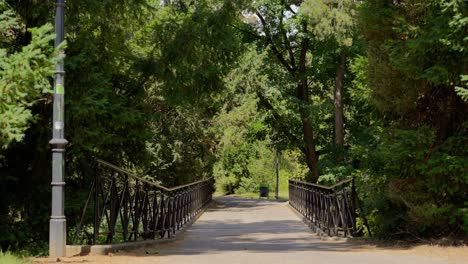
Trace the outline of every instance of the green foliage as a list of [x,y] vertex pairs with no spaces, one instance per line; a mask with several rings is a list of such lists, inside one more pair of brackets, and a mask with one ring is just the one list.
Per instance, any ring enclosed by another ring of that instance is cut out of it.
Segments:
[[[464,1],[455,0],[439,1],[427,1],[415,0],[398,3],[385,4],[384,1],[372,0],[365,3],[360,14],[360,24],[365,38],[368,42],[369,73],[369,83],[373,91],[373,100],[378,108],[394,119],[403,119],[401,123],[411,127],[428,125],[436,129],[438,138],[445,138],[451,135],[451,131],[457,131],[464,121],[463,117],[458,115],[454,108],[463,109],[463,104],[455,94],[454,88],[461,85],[460,75],[466,74],[468,64],[466,31],[467,32],[466,20],[468,8]],[[445,120],[451,120],[449,124]]]
[[10,252],[5,252],[5,253],[0,250],[0,262],[3,264],[26,264],[31,263],[31,260],[26,258],[21,258],[14,255]]
[[68,168],[74,177],[81,177],[80,173],[92,154],[111,161],[116,164],[140,164],[141,160],[145,158],[145,142],[151,135],[150,127],[148,127],[150,108],[146,101],[145,89],[152,73],[148,71],[140,71],[146,57],[142,54],[132,52],[134,46],[134,34],[144,20],[137,12],[145,13],[144,1],[135,1],[129,4],[124,1],[119,1],[96,3],[92,1],[68,3],[69,10],[67,20],[68,43],[67,56],[65,67],[67,72],[65,88],[66,92],[66,108],[67,139],[72,143],[68,149],[68,157],[73,157],[72,162]]
[[300,10],[301,14],[308,20],[308,24],[312,26],[311,30],[316,40],[323,41],[334,39],[338,44],[338,46],[351,47],[353,44],[353,33],[356,22],[353,17],[355,14],[355,1],[349,0],[340,0],[331,2],[328,0],[306,0],[301,3]]
[[467,156],[466,147],[457,143],[466,141],[467,136],[462,134],[451,137],[442,144],[437,144],[434,133],[428,127],[417,130],[394,130],[381,134],[381,138],[374,147],[370,146],[372,150],[366,153],[361,152],[360,147],[353,148],[353,154],[363,162],[363,166],[367,171],[358,173],[360,191],[369,212],[373,229],[378,236],[397,236],[428,235],[437,236],[441,234],[456,230],[460,232],[460,227],[464,222],[461,212],[468,187],[468,172],[466,168]]
[[[271,192],[275,184],[275,149],[288,147],[288,139],[281,136],[290,133],[297,133],[286,130],[296,131],[295,127],[288,127],[285,122],[289,116],[295,116],[295,112],[288,108],[288,104],[277,85],[276,80],[269,79],[270,74],[278,70],[266,64],[267,58],[265,53],[258,54],[256,50],[250,48],[241,58],[236,66],[226,78],[227,89],[223,96],[223,106],[214,120],[213,129],[218,141],[216,149],[216,161],[213,172],[217,180],[218,190],[223,193],[257,193],[260,185],[268,185]],[[291,154],[284,157],[281,162],[281,168],[286,165],[280,174],[282,179],[287,180],[289,176],[304,176],[306,169],[300,166],[302,160]],[[276,75],[280,82],[281,77]]]
[[[461,87],[455,87],[455,89],[458,95],[466,102],[468,102],[468,89]],[[461,81],[463,82],[467,82],[468,84],[468,75],[462,75],[461,77]]]
[[207,178],[212,176],[211,172],[214,160],[213,148],[214,142],[213,136],[209,128],[209,120],[205,113],[199,110],[187,107],[168,106],[163,102],[157,102],[160,107],[154,114],[154,118],[152,125],[153,136],[147,143],[146,148],[150,154],[150,164],[147,168],[147,173],[152,177],[160,181],[165,185],[170,186],[182,185],[203,178]]
[[11,48],[11,44],[14,39],[14,32],[21,29],[20,22],[14,12],[9,6],[5,0],[0,0],[0,36],[2,37],[0,40],[0,48]]
[[[58,58],[58,53],[63,50],[64,46],[54,50],[52,43],[54,36],[51,24],[28,24],[18,11],[4,1],[0,1],[0,58],[0,116],[0,229],[4,231],[0,232],[0,243],[1,249],[10,249],[16,251],[23,249],[28,254],[42,254],[47,245],[44,239],[39,234],[47,230],[44,223],[48,209],[47,205],[39,204],[43,195],[48,193],[40,189],[40,171],[36,171],[35,177],[30,178],[24,177],[23,171],[30,171],[38,166],[27,161],[41,162],[42,155],[28,139],[32,136],[31,130],[40,131],[37,127],[43,117],[37,110],[50,103],[51,79],[54,69],[54,65]],[[7,261],[15,261],[12,256],[7,254],[2,256]],[[24,141],[29,142],[28,149],[21,146]],[[47,141],[40,142],[43,149]],[[34,198],[25,194],[33,192]],[[18,150],[23,147],[23,152]]]
[[51,92],[50,82],[54,69],[54,64],[57,59],[57,55],[50,43],[54,38],[52,25],[47,24],[37,28],[27,29],[32,36],[31,42],[20,50],[11,49],[14,38],[15,31],[25,31],[24,26],[20,22],[20,20],[13,10],[2,0],[0,3],[0,36],[2,40],[0,42],[0,56],[2,59],[0,62],[0,148],[5,148],[14,141],[18,142],[23,139],[26,130],[34,119],[34,116],[31,110],[31,106],[38,103],[41,100],[47,100],[46,95]]
[[[266,128],[262,122],[262,117],[256,111],[256,105],[258,100],[252,95],[244,97],[237,107],[232,108],[230,111],[224,111],[220,113],[215,121],[214,127],[216,131],[215,133],[219,135],[219,141],[218,146],[219,150],[218,159],[219,164],[215,165],[214,174],[216,178],[226,178],[230,179],[224,182],[222,187],[225,192],[229,192],[241,186],[244,191],[252,191],[258,187],[259,182],[264,175],[255,175],[257,180],[253,182],[247,179],[252,177],[252,169],[256,160],[263,158],[268,150],[265,149],[268,142],[263,139],[258,140],[256,136],[259,132],[262,133],[262,129]],[[260,166],[259,170],[264,169],[264,164],[256,164]]]
[[231,1],[200,1],[185,3],[178,1],[158,9],[153,16],[154,18],[142,35],[143,39],[155,48],[150,55],[151,65],[154,69],[154,76],[161,87],[160,91],[166,99],[176,103],[183,101],[184,103],[209,104],[214,93],[222,91],[224,86],[223,77],[229,72],[241,49],[238,35],[233,26],[239,23],[238,14]]
[[[130,15],[122,16],[115,10],[133,9],[122,1],[81,3],[67,3],[66,36],[68,44],[65,68],[67,72],[65,80],[66,137],[70,142],[67,154],[67,191],[76,196],[85,193],[89,182],[89,158],[94,154],[119,164],[138,160],[142,156],[147,134],[146,123],[148,119],[140,76],[132,68],[138,60],[129,51],[128,31],[138,22],[128,23]],[[0,233],[0,246],[15,251],[26,250],[31,254],[45,254],[48,240],[48,221],[50,213],[50,197],[50,150],[47,143],[50,139],[51,97],[51,77],[55,61],[52,28],[49,24],[39,28],[41,21],[54,21],[49,16],[51,9],[48,2],[35,3],[33,8],[29,2],[13,3],[15,17],[21,22],[7,30],[8,38],[1,38],[8,56],[2,61],[0,87],[6,82],[11,103],[18,103],[20,107],[13,107],[14,119],[0,118],[0,123],[15,121],[22,126],[15,130],[18,141],[10,143],[0,154],[5,157],[0,161],[0,228],[7,231]],[[66,199],[68,228],[74,228],[84,200]],[[0,88],[2,103],[0,109],[4,106],[4,90]],[[4,67],[5,63],[13,66]],[[5,131],[2,126],[1,135]],[[36,28],[30,31],[24,29]]]
[[464,203],[465,207],[461,208],[459,208],[459,212],[463,220],[463,224],[461,228],[466,232],[468,233],[468,203],[466,202]]
[[357,60],[351,70],[366,75],[356,74],[359,79],[366,81],[371,92],[365,108],[355,108],[373,126],[361,131],[365,133],[355,133],[356,144],[351,147],[351,154],[361,170],[357,173],[365,206],[376,234],[383,237],[441,236],[452,233],[463,234],[465,200],[467,187],[466,152],[466,104],[460,100],[464,95],[463,83],[467,65],[466,36],[467,24],[466,15],[468,11],[466,3],[457,0],[437,1],[411,1],[387,3],[383,1],[372,0],[365,2],[359,13],[359,22],[367,43],[367,65],[365,70]]

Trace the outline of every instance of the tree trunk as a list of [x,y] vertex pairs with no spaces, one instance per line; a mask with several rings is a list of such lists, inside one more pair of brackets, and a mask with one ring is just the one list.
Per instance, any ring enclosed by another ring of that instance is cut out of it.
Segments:
[[310,117],[307,111],[304,106],[309,104],[309,98],[307,80],[303,80],[298,86],[298,98],[301,102],[301,113],[302,127],[304,143],[304,147],[303,151],[306,158],[306,162],[310,172],[306,179],[309,182],[316,183],[318,179],[318,156],[316,152],[314,138],[314,133],[312,125],[309,119]]
[[303,130],[305,146],[304,151],[305,149],[306,160],[310,173],[306,178],[307,182],[317,183],[319,176],[318,169],[317,164],[318,166],[318,156],[316,152],[315,145],[313,137],[313,129],[307,117],[303,118],[302,122],[303,124]]
[[[301,50],[297,71],[297,77],[299,77],[299,82],[297,88],[297,98],[301,101],[300,110],[300,115],[301,115],[304,144],[303,152],[304,152],[306,158],[306,162],[310,171],[309,175],[307,175],[306,180],[310,182],[316,183],[318,179],[319,175],[318,170],[318,157],[315,146],[314,133],[312,125],[310,121],[310,116],[306,106],[310,104],[310,100],[307,77],[306,66],[306,56],[309,46],[309,39],[304,39],[301,44]],[[305,23],[304,27],[304,31],[307,32],[307,26]]]
[[337,69],[336,74],[336,78],[334,94],[334,98],[335,120],[335,128],[334,130],[335,134],[335,138],[334,142],[337,147],[343,147],[344,143],[344,118],[342,97],[343,93],[343,83],[345,72],[346,55],[343,52],[340,56],[340,62]]

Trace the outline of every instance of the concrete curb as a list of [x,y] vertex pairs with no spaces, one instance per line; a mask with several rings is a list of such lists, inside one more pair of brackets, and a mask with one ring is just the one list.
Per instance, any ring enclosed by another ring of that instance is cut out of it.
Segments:
[[94,255],[106,255],[110,253],[114,253],[123,250],[129,250],[151,246],[164,244],[173,242],[178,240],[179,236],[196,222],[203,213],[212,205],[214,200],[213,200],[206,205],[206,206],[202,208],[201,212],[182,227],[174,234],[172,238],[149,240],[138,241],[132,242],[127,242],[115,244],[95,245],[66,245],[66,256],[69,257],[77,256]]
[[325,232],[319,228],[311,224],[307,218],[306,218],[293,208],[288,202],[286,206],[287,207],[297,216],[301,219],[303,223],[307,225],[311,230],[314,233],[323,241],[339,241],[348,242],[353,238],[349,237],[346,237],[330,236]]

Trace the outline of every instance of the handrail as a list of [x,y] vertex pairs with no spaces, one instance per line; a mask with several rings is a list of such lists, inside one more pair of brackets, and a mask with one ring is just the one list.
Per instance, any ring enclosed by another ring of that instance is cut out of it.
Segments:
[[103,165],[107,166],[117,171],[127,174],[127,175],[146,183],[161,189],[167,192],[171,192],[198,184],[202,182],[207,181],[213,179],[213,177],[212,177],[187,184],[183,185],[177,186],[170,188],[157,184],[151,181],[145,179],[117,166],[103,160],[96,158],[95,160],[99,163]]
[[128,171],[110,163],[100,159],[94,159],[99,163],[106,166],[111,168],[115,170],[128,175],[129,176],[134,178],[151,185],[169,192],[170,190],[170,189],[163,186],[157,184],[151,181],[147,180],[132,173]]
[[353,179],[351,178],[349,179],[347,179],[340,181],[337,183],[331,186],[322,185],[318,184],[308,183],[310,182],[305,182],[300,180],[290,179],[290,181],[292,181],[303,184],[320,188],[325,189],[332,190],[337,187],[346,183],[353,181]]

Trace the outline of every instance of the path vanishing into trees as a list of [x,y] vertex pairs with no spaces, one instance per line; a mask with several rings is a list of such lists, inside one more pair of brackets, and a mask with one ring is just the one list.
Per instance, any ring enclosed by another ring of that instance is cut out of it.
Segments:
[[337,241],[323,240],[309,229],[285,202],[266,200],[231,197],[220,197],[215,199],[208,210],[190,227],[178,235],[175,241],[146,248],[118,252],[107,256],[92,256],[64,258],[61,262],[68,263],[120,263],[145,264],[149,263],[186,264],[220,264],[279,263],[283,264],[296,263],[325,263],[329,264],[338,263],[376,263],[380,264],[401,263],[410,264],[414,263],[429,264],[468,263],[467,254],[459,254],[463,249],[452,251],[434,247],[418,251],[413,249],[378,248],[342,240]]

